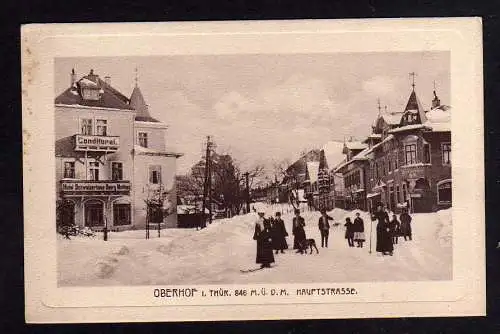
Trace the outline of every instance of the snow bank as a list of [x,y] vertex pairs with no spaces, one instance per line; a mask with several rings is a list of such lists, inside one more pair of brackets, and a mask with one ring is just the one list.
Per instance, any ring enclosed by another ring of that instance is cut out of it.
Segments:
[[[306,211],[301,214],[305,218],[307,238],[315,238],[320,253],[305,256],[297,254],[290,249],[284,254],[275,255],[275,267],[269,270],[263,270],[248,274],[241,274],[242,269],[255,268],[255,242],[252,238],[257,214],[253,212],[228,219],[217,220],[203,230],[187,229],[167,229],[161,231],[161,238],[157,237],[156,231],[151,231],[151,239],[145,240],[145,232],[141,230],[109,233],[109,241],[103,242],[101,233],[94,238],[76,238],[69,240],[58,237],[58,247],[59,285],[65,286],[140,285],[163,284],[216,284],[328,282],[440,280],[450,279],[452,266],[451,255],[451,209],[428,214],[414,214],[412,223],[414,239],[405,243],[401,238],[393,257],[383,257],[375,253],[376,233],[370,233],[376,226],[376,222],[371,222],[368,212],[360,212],[364,222],[367,241],[364,248],[349,248],[344,237],[344,225],[346,216],[354,219],[356,211],[336,209],[328,213],[335,219],[330,233],[329,248],[321,248],[321,241],[317,225],[320,213]],[[294,246],[291,230],[293,211],[288,206],[268,205],[260,203],[267,216],[274,215],[275,211],[281,211],[289,235],[287,239],[289,246]],[[372,239],[372,253],[370,253],[370,235]]]

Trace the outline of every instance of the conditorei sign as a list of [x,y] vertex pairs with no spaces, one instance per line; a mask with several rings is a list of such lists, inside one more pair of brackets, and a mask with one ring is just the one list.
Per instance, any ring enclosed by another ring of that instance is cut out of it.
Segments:
[[81,135],[77,134],[75,137],[75,151],[114,151],[118,150],[119,146],[119,136],[101,136],[85,135]]
[[61,190],[63,195],[70,196],[93,195],[129,195],[130,193],[131,186],[129,181],[66,181],[62,180],[61,183]]

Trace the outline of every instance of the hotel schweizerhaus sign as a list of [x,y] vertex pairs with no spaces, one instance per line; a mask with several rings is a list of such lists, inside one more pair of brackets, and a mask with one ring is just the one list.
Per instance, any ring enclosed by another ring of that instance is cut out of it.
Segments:
[[62,180],[61,183],[61,191],[64,196],[71,196],[94,195],[129,195],[130,193],[131,186],[129,181],[84,181]]

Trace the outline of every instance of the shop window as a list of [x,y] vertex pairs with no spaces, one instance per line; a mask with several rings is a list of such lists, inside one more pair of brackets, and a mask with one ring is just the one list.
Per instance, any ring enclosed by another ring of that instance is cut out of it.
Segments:
[[148,134],[145,132],[139,132],[138,134],[139,146],[146,148],[148,147]]
[[89,176],[90,180],[95,180],[95,181],[99,180],[99,162],[89,162]]
[[438,204],[448,204],[452,202],[452,185],[451,180],[443,180],[445,181],[438,182],[437,186],[438,198]]
[[92,119],[81,119],[81,134],[84,135],[92,135],[93,133],[92,123]]
[[442,159],[443,165],[450,165],[451,163],[451,144],[449,143],[443,143],[442,146]]
[[407,165],[414,164],[416,164],[417,160],[416,155],[416,144],[408,144],[406,145],[405,146],[405,161]]
[[114,204],[113,207],[113,225],[116,226],[130,225],[131,223],[131,208],[130,204]]
[[67,178],[74,179],[75,177],[75,162],[73,161],[67,161],[65,162],[64,163],[64,176],[62,177]]
[[112,162],[111,166],[112,168],[112,180],[123,180],[123,163],[119,162]]
[[97,119],[96,122],[96,135],[101,136],[107,136],[107,120],[103,119]]
[[149,183],[154,184],[160,184],[161,182],[161,166],[157,165],[155,165],[149,167]]

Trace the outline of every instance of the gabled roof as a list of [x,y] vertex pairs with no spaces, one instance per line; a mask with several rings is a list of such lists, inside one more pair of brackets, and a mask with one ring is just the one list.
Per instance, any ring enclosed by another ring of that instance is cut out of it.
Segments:
[[[92,72],[83,77],[55,98],[55,105],[77,105],[93,107],[129,110],[134,110],[128,103],[128,99],[122,94],[107,84],[91,71]],[[86,88],[99,89],[100,98],[96,100],[83,99],[82,94],[82,88]]]
[[[317,161],[308,161],[307,164],[308,178],[311,183],[314,183],[318,181],[319,162]],[[306,178],[307,180],[307,175]]]

